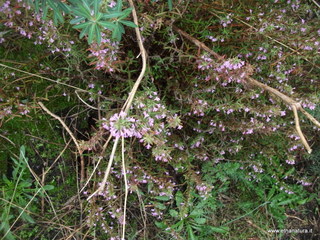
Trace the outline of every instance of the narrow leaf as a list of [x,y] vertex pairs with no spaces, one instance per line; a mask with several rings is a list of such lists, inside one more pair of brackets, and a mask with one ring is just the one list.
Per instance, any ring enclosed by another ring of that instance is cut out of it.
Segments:
[[97,14],[99,11],[101,1],[99,0],[94,0],[93,5],[94,9],[94,13]]
[[75,29],[81,29],[86,27],[91,24],[90,23],[88,20],[87,22],[81,23],[72,27]]
[[124,19],[129,16],[132,10],[132,8],[129,8],[125,9],[125,10],[121,12],[121,17],[118,19],[120,20]]
[[119,22],[127,26],[134,28],[138,27],[136,24],[130,21],[122,20],[119,21]]
[[79,23],[84,20],[86,19],[83,17],[78,17],[73,19],[70,21],[70,24],[74,25],[75,24]]
[[96,37],[96,41],[99,46],[101,43],[101,33],[100,29],[96,23],[95,27]]
[[93,41],[94,38],[95,40],[95,24],[92,24],[89,29],[88,36],[88,42],[90,45]]
[[80,40],[81,39],[86,35],[87,35],[90,27],[90,25],[87,25],[81,32],[79,36]]
[[173,7],[173,5],[172,0],[168,0],[168,2],[169,10],[172,11]]
[[116,18],[122,16],[122,13],[120,12],[114,12],[112,13],[107,13],[103,15],[103,18],[106,19]]
[[116,9],[119,13],[122,9],[122,0],[118,0],[116,7]]
[[105,28],[110,29],[108,30],[113,30],[117,27],[116,26],[114,23],[110,22],[102,21],[104,22],[98,22],[98,24]]

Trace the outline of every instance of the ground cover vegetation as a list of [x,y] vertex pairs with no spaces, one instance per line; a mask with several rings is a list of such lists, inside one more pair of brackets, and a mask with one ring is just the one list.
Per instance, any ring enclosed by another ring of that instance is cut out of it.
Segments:
[[320,239],[319,224],[320,123],[319,90],[320,4],[313,0],[198,0],[117,0],[0,0],[0,189],[0,239],[114,239],[188,239],[193,240],[224,239]]

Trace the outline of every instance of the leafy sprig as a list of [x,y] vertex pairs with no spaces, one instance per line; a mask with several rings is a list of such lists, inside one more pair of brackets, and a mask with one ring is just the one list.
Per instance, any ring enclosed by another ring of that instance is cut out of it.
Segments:
[[43,18],[47,17],[49,8],[53,11],[53,20],[55,24],[62,23],[64,22],[64,15],[70,15],[74,18],[70,20],[70,24],[74,25],[74,29],[80,30],[80,39],[86,36],[89,44],[95,42],[99,44],[101,43],[102,33],[107,29],[112,32],[112,38],[117,41],[121,41],[122,36],[125,32],[124,25],[133,28],[138,27],[134,23],[125,19],[130,15],[132,8],[127,8],[123,10],[123,5],[122,0],[118,0],[116,5],[113,7],[109,7],[103,8],[101,0],[69,0],[69,4],[61,2],[57,0],[27,0],[27,2],[33,6],[38,13],[41,13]]

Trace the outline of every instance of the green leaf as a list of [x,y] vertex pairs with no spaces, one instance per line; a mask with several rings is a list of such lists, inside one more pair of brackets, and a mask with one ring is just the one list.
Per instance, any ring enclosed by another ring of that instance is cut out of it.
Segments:
[[115,7],[118,12],[120,12],[122,9],[122,0],[118,0],[117,5]]
[[161,210],[165,210],[166,208],[167,207],[163,204],[158,202],[155,204],[156,208],[157,208]]
[[36,13],[39,13],[39,1],[35,1],[35,5]]
[[193,210],[190,214],[191,217],[197,217],[203,215],[204,213],[203,209],[199,208],[197,208]]
[[171,209],[169,211],[170,216],[175,217],[177,217],[179,215],[178,211]]
[[90,26],[90,24],[88,24],[81,32],[79,36],[81,40],[86,34],[87,36]]
[[35,223],[34,219],[25,212],[23,212],[21,216],[22,219],[27,222],[30,223],[34,224]]
[[167,225],[163,222],[161,222],[155,221],[155,225],[159,228],[162,229],[166,229],[167,227]]
[[102,21],[104,22],[101,21],[99,22],[98,23],[98,24],[105,28],[110,29],[108,30],[113,30],[117,27],[116,26],[114,23],[110,22]]
[[80,23],[80,22],[85,20],[85,18],[83,17],[77,17],[73,19],[70,21],[70,25],[71,23],[72,25]]
[[119,25],[117,25],[114,29],[112,33],[112,38],[117,41],[120,41],[121,39],[121,33],[119,27]]
[[167,196],[156,196],[155,199],[162,201],[168,201],[171,199]]
[[64,21],[64,20],[59,8],[51,1],[48,1],[48,4],[52,9],[54,13],[54,23],[56,24],[60,21],[62,24]]
[[221,233],[223,234],[228,232],[229,231],[229,227],[224,227],[226,226],[221,227],[217,227],[209,226],[210,230],[214,232]]
[[90,29],[89,27],[88,38],[88,42],[90,45],[93,41],[94,38],[95,40],[95,24],[91,24]]
[[23,144],[20,148],[20,156],[19,157],[21,161],[24,157],[25,159],[25,147]]
[[172,11],[173,7],[173,5],[172,0],[168,0],[168,2],[169,10]]
[[90,19],[91,17],[90,15],[89,17],[87,13],[84,13],[78,9],[72,9],[71,13],[76,17],[83,17],[85,19]]
[[122,16],[122,12],[115,12],[111,13],[105,13],[103,16],[104,19],[108,19],[115,18]]
[[206,223],[206,218],[194,218],[193,220],[198,224],[202,225]]
[[196,240],[196,238],[194,234],[191,226],[189,225],[187,225],[187,229],[189,237],[190,240]]
[[181,203],[185,202],[184,201],[184,197],[181,191],[178,191],[175,196],[176,204],[179,208],[181,205]]
[[42,5],[42,14],[43,12],[42,17],[43,19],[47,19],[46,18],[48,12],[48,8],[45,4],[43,7]]
[[125,33],[125,30],[122,24],[118,22],[117,23],[116,25],[118,25],[119,31],[121,35]]
[[95,14],[96,13],[100,12],[99,11],[101,0],[94,0],[93,5]]
[[68,12],[69,14],[71,10],[69,5],[66,4],[59,1],[57,3],[59,8],[64,12],[68,14]]
[[89,5],[86,0],[82,0],[82,3],[84,4],[78,4],[79,9],[80,8],[84,8],[91,17],[92,15],[92,11]]
[[127,26],[134,28],[138,27],[136,24],[130,21],[122,20],[119,21],[119,22]]
[[25,182],[20,182],[19,185],[19,187],[23,188],[27,188],[31,186],[33,184],[29,182],[27,182],[23,181]]
[[120,18],[118,19],[121,20],[129,16],[132,11],[132,8],[128,8],[121,12],[122,14]]
[[84,5],[78,4],[77,7],[78,5],[78,9],[74,9],[73,11],[80,16],[86,17],[87,19],[91,19],[92,15],[91,17],[91,11],[84,7]]
[[88,21],[87,22],[81,23],[72,27],[75,29],[82,29],[90,25],[92,23]]
[[277,205],[282,206],[282,205],[286,205],[293,202],[294,201],[298,199],[297,197],[289,199],[279,202],[278,204],[277,202]]
[[312,197],[308,198],[307,198],[297,201],[298,204],[302,205],[311,200],[312,200]]
[[267,200],[270,200],[273,196],[275,192],[276,188],[273,186],[271,190],[269,192],[267,198]]
[[43,186],[43,188],[45,191],[49,191],[54,189],[55,187],[52,185],[47,185]]
[[63,17],[60,12],[55,12],[54,10],[54,17],[53,21],[56,26],[59,22],[63,23],[64,21]]
[[171,228],[176,230],[178,232],[182,230],[184,225],[184,220],[180,220],[182,221],[179,221],[175,224],[171,226]]
[[95,16],[95,18],[97,22],[103,17],[103,13],[99,12],[97,12]]
[[97,44],[100,45],[101,43],[101,33],[100,29],[96,23],[95,25],[96,39]]

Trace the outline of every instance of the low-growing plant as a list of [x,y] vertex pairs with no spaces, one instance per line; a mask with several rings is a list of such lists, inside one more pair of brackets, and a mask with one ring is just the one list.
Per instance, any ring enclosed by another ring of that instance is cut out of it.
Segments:
[[[66,195],[78,193],[62,205],[63,195],[53,192],[53,202],[65,213],[54,217],[68,226],[58,230],[54,224],[41,232],[50,238],[53,232],[62,238],[69,238],[77,234],[79,238],[140,239],[281,239],[285,234],[272,234],[267,230],[289,228],[291,219],[302,219],[298,212],[292,218],[288,211],[307,207],[307,203],[319,201],[315,190],[319,188],[316,163],[319,133],[319,85],[316,79],[319,73],[319,46],[318,11],[313,2],[267,0],[263,2],[259,1],[137,1],[62,1],[48,0],[6,3],[1,7],[5,16],[2,42],[9,48],[13,47],[4,39],[15,34],[44,47],[49,55],[46,63],[50,68],[37,70],[54,78],[54,80],[33,74],[34,78],[51,83],[40,88],[47,92],[28,100],[28,105],[17,106],[25,95],[21,94],[12,102],[6,93],[0,106],[6,129],[19,116],[26,121],[32,114],[49,123],[53,131],[31,132],[44,139],[55,139],[59,146],[34,155],[53,163],[49,180],[60,190],[73,183],[73,191],[67,191]],[[58,152],[63,142],[56,139],[53,135],[62,135],[70,154],[65,162],[54,165],[62,157]],[[14,92],[15,75],[4,79],[11,84]],[[310,237],[318,237],[314,223]],[[35,153],[46,146],[38,144],[34,148]],[[91,63],[83,58],[87,52]],[[21,73],[22,67],[11,68]],[[73,168],[74,175],[65,177]],[[133,22],[127,20],[133,14]],[[311,225],[310,217],[305,222]],[[79,55],[73,56],[79,48]],[[60,167],[68,162],[70,166]],[[313,155],[306,157],[313,150]]]
[[35,213],[36,209],[36,203],[38,199],[38,195],[43,197],[43,191],[47,191],[53,189],[53,185],[46,185],[42,187],[35,183],[31,176],[28,166],[28,159],[25,154],[25,147],[21,145],[19,159],[12,158],[13,164],[12,176],[10,179],[3,174],[3,180],[1,184],[1,196],[0,207],[1,221],[0,230],[3,234],[3,238],[11,240],[16,239],[12,231],[14,224],[21,218],[22,221],[31,224],[36,223],[30,213]]

